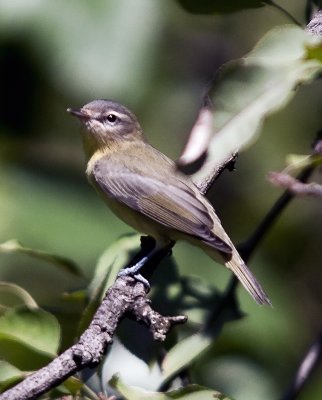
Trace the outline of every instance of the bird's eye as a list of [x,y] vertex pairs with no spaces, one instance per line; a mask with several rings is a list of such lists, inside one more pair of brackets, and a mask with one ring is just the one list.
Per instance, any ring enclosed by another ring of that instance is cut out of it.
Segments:
[[115,114],[110,114],[108,115],[107,116],[107,120],[111,123],[112,123],[116,122],[118,118],[117,117]]

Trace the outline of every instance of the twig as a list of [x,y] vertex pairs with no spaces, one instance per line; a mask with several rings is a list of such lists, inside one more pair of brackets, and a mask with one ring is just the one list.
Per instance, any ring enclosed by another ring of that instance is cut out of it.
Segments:
[[286,173],[280,172],[271,172],[268,174],[268,178],[271,183],[275,185],[286,189],[291,192],[295,195],[301,196],[305,196],[322,197],[322,185],[313,182],[311,183],[303,183],[299,181],[295,178]]
[[215,166],[215,169],[206,177],[199,182],[195,182],[195,184],[203,195],[207,194],[207,193],[212,186],[213,184],[219,177],[225,169],[232,171],[235,169],[235,165],[238,155],[238,153],[234,153],[227,158],[222,165],[218,166]]
[[[283,195],[279,198],[247,241],[238,247],[244,260],[247,261],[256,247],[263,238],[272,225],[276,220],[283,210],[295,196],[295,194],[289,190],[286,190]],[[301,184],[306,183],[316,167],[316,165],[312,164],[303,169],[299,174],[295,180]],[[312,152],[313,156],[321,151],[321,146],[322,140],[320,140],[320,133],[318,133],[318,140],[315,141]]]
[[303,359],[302,359],[298,369],[290,386],[286,392],[281,398],[281,400],[294,400],[300,392],[303,387],[307,382],[311,376],[317,366],[321,360],[322,356],[322,331],[318,338],[311,346],[306,354],[305,354]]
[[33,374],[28,376],[25,380],[0,395],[0,400],[28,400],[36,398],[50,389],[58,385],[76,372],[86,367],[92,367],[98,364],[101,360],[106,351],[108,345],[112,344],[112,338],[119,323],[126,313],[132,313],[137,321],[144,323],[148,326],[155,340],[164,340],[166,335],[173,325],[184,323],[188,319],[184,316],[164,317],[152,309],[143,284],[131,277],[128,276],[124,277],[119,277],[108,291],[100,306],[97,310],[90,325],[81,336],[77,344],[68,349],[56,358],[50,363]]
[[[250,236],[248,240],[239,246],[238,247],[243,258],[246,262],[250,257],[255,249],[285,208],[289,203],[295,196],[294,194],[287,190],[283,194],[275,203],[255,230]],[[302,183],[307,182],[312,173],[314,169],[313,165],[306,168],[298,175],[297,180]]]
[[[295,195],[304,196],[322,197],[322,186],[314,182],[309,183],[305,183],[301,182],[297,179],[288,174],[289,169],[285,169],[284,171],[280,172],[269,172],[268,177],[269,181],[273,184],[284,188]],[[317,138],[313,145],[312,155],[308,156],[307,158],[312,168],[321,165],[322,149],[322,132],[320,131],[317,136]]]

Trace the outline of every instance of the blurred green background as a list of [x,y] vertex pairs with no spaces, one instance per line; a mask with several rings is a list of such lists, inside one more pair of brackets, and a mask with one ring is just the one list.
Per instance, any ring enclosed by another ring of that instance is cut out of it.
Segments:
[[[150,142],[175,160],[179,156],[199,108],[203,91],[216,70],[226,61],[240,57],[249,52],[259,39],[272,27],[289,22],[283,14],[270,6],[228,15],[200,16],[187,13],[173,0],[104,1],[63,0],[0,0],[0,84],[1,96],[0,121],[0,242],[16,238],[25,245],[69,257],[79,264],[89,279],[101,252],[117,238],[131,230],[110,213],[85,180],[85,167],[78,125],[65,111],[67,107],[78,107],[96,98],[110,98],[129,106],[138,117]],[[240,289],[241,306],[247,317],[226,327],[209,358],[202,358],[195,369],[195,377],[199,383],[224,391],[238,399],[277,399],[287,385],[298,362],[321,328],[322,283],[321,260],[322,215],[321,203],[313,199],[297,199],[287,209],[249,263],[272,299],[274,309],[260,308]],[[288,153],[308,153],[316,131],[321,129],[322,82],[316,82],[299,89],[295,98],[287,107],[267,120],[259,141],[238,158],[236,173],[225,172],[212,191],[214,203],[225,228],[236,243],[245,240],[280,194],[280,190],[271,186],[266,179],[267,171],[283,169]],[[54,309],[64,291],[83,287],[84,281],[54,269],[43,262],[30,259],[25,256],[0,254],[0,279],[16,283],[27,289],[41,305]],[[180,242],[173,251],[181,273],[196,275],[223,289],[230,275],[196,249]],[[299,399],[322,399],[321,366]],[[304,24],[305,1],[278,1]],[[317,172],[313,179],[320,180]]]

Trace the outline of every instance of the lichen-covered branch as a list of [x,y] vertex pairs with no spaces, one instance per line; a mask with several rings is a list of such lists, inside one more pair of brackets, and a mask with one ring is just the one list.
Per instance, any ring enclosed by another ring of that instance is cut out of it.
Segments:
[[23,381],[0,395],[0,400],[27,400],[34,399],[61,383],[76,372],[81,370],[86,367],[92,367],[98,364],[101,360],[106,351],[108,345],[112,343],[113,336],[118,325],[125,314],[132,313],[135,319],[146,324],[152,333],[155,340],[164,340],[167,334],[173,325],[186,322],[186,316],[164,317],[152,309],[143,284],[128,276],[125,277],[119,277],[108,291],[100,306],[97,310],[89,326],[81,336],[76,344],[68,349],[56,358],[50,363],[36,372],[30,375]]

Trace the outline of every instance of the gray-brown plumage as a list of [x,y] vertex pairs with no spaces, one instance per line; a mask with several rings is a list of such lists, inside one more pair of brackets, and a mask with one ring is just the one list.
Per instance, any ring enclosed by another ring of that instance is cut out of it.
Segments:
[[88,159],[87,174],[89,180],[115,214],[138,231],[148,234],[156,239],[158,246],[162,246],[172,240],[185,240],[201,248],[211,257],[231,269],[246,289],[259,304],[270,303],[269,299],[241,258],[222,226],[212,206],[188,177],[180,173],[170,159],[147,143],[143,135],[142,130],[135,116],[125,107],[112,101],[104,100],[96,100],[77,110],[68,110],[84,123],[83,139]]

